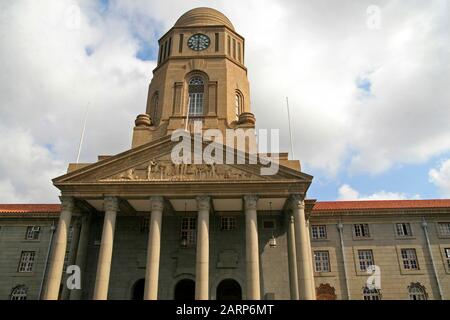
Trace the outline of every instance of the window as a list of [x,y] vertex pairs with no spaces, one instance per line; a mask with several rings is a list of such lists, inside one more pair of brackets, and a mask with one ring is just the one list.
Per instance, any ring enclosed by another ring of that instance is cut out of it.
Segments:
[[196,243],[196,218],[194,217],[184,217],[186,218],[182,218],[181,229],[181,239],[182,239],[186,240],[186,244],[188,245],[192,245]]
[[145,233],[149,231],[149,228],[150,218],[146,217],[143,217],[141,223],[140,227],[140,231],[141,233]]
[[239,41],[238,44],[238,59],[241,63],[241,45]]
[[360,238],[369,238],[370,236],[369,228],[368,224],[354,224],[354,233],[355,237]]
[[233,41],[233,58],[236,59],[236,41],[235,39],[231,40]]
[[191,78],[189,82],[189,116],[199,116],[203,115],[203,104],[204,84],[204,80],[200,77],[196,76]]
[[20,260],[18,268],[18,272],[32,272],[33,270],[34,263],[35,259],[35,251],[22,251]]
[[168,58],[171,54],[172,38],[170,36],[168,44],[167,56]]
[[409,296],[410,300],[427,300],[427,294],[424,287],[419,283],[412,283],[408,288]]
[[227,44],[228,54],[231,55],[231,39],[229,35],[227,38]]
[[182,53],[183,45],[183,40],[184,36],[185,35],[181,34],[179,36],[179,53]]
[[157,125],[156,124],[158,121],[159,96],[159,92],[155,92],[152,98],[152,105],[151,114],[151,118],[153,125]]
[[232,230],[236,229],[236,218],[234,217],[221,217],[220,224],[220,229],[226,231]]
[[450,223],[446,223],[448,222],[444,223],[438,223],[438,231],[440,236],[450,236]]
[[314,251],[315,268],[315,272],[330,272],[329,253],[328,251]]
[[397,236],[404,237],[408,236],[412,236],[411,228],[409,223],[397,223],[396,226],[396,230]]
[[370,289],[370,288],[366,286],[363,290],[363,296],[364,300],[381,300],[381,294],[380,289],[376,289],[374,288]]
[[403,264],[404,269],[407,270],[419,270],[419,267],[417,259],[416,250],[414,249],[401,249],[401,253]]
[[27,291],[28,291],[27,287],[23,285],[21,285],[14,287],[11,292],[10,299],[11,300],[26,300],[27,298]]
[[40,230],[40,226],[28,226],[27,229],[25,239],[28,240],[38,240],[39,238]]
[[316,240],[322,239],[326,239],[327,237],[326,225],[313,225],[311,228],[312,238]]
[[372,250],[358,250],[359,268],[362,271],[366,271],[369,266],[374,265],[373,253]]
[[263,220],[263,229],[274,230],[276,226],[275,225],[275,221],[273,220]]
[[235,97],[235,114],[236,120],[239,120],[239,115],[241,114],[242,110],[242,95],[238,92],[236,92]]
[[445,248],[444,250],[444,254],[448,268],[450,268],[450,248]]
[[218,52],[219,50],[219,33],[215,33],[215,51]]

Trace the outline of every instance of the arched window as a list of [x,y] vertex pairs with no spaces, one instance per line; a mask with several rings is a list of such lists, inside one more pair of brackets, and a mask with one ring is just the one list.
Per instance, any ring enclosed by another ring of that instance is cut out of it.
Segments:
[[419,283],[412,283],[408,288],[408,289],[410,300],[427,300],[427,294],[424,287]]
[[26,300],[27,298],[27,287],[23,285],[19,285],[19,286],[14,287],[11,292],[10,299],[11,300]]
[[381,300],[381,294],[380,289],[372,288],[372,289],[366,286],[366,287],[363,288],[363,296],[364,300]]
[[202,78],[198,76],[195,76],[190,79],[189,84],[189,116],[199,116],[203,115],[203,108],[204,86],[204,82]]
[[155,125],[158,121],[159,96],[159,93],[157,92],[153,95],[152,102],[152,111],[151,116],[153,124]]
[[241,92],[236,91],[235,96],[235,114],[236,120],[239,120],[239,116],[242,112],[243,100],[242,95],[239,93]]

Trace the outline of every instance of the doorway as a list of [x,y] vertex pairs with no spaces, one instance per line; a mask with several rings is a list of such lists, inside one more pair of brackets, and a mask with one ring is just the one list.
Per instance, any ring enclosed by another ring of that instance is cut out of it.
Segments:
[[241,287],[237,281],[232,279],[226,279],[221,281],[217,287],[216,292],[216,299],[219,300],[242,300],[242,291]]
[[174,292],[174,299],[177,300],[195,300],[195,281],[190,279],[182,279],[176,284]]
[[145,279],[138,279],[133,286],[132,293],[132,300],[143,300],[144,295]]

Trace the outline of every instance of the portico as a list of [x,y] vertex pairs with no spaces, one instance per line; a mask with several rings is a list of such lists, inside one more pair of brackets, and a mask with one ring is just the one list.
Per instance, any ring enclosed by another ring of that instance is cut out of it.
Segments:
[[[186,198],[176,198],[172,196],[159,195],[151,196],[146,199],[125,199],[119,196],[109,195],[101,199],[88,199],[83,201],[91,206],[99,215],[103,216],[103,221],[94,290],[92,299],[99,300],[108,299],[108,290],[110,283],[111,264],[113,259],[114,246],[117,244],[114,236],[117,217],[143,214],[147,213],[149,220],[147,255],[145,270],[145,282],[144,299],[151,300],[158,300],[159,278],[160,262],[160,256],[168,252],[161,252],[162,227],[166,217],[183,216],[188,212],[192,213],[195,208],[197,222],[195,250],[196,254],[195,263],[195,298],[199,300],[208,300],[212,295],[210,291],[214,290],[211,279],[215,276],[209,274],[215,259],[210,260],[210,246],[216,245],[210,241],[210,218],[219,214],[227,216],[227,212],[242,216],[245,223],[245,260],[244,258],[246,283],[243,294],[246,299],[258,300],[262,298],[264,293],[261,282],[260,269],[260,254],[258,234],[258,215],[270,214],[281,218],[286,215],[297,215],[295,229],[304,232],[299,215],[306,214],[294,210],[302,206],[303,202],[298,195],[277,198],[253,193],[239,197],[228,198],[213,194]],[[312,282],[311,268],[299,268],[297,272],[299,281],[295,278],[290,278],[291,286],[298,286],[301,299],[314,299],[311,288]],[[288,250],[289,261],[296,261],[301,264],[312,262],[303,256],[298,257],[297,252],[310,251],[307,242],[303,243],[300,237],[295,236],[297,245],[297,237],[301,248],[295,252]],[[45,299],[58,299],[58,292],[51,289],[60,287],[61,278],[53,277],[48,277],[46,285],[46,292]],[[71,222],[67,220],[67,215],[72,214],[73,207],[67,207],[67,203],[78,203],[81,199],[69,196],[64,196],[61,203],[68,208],[66,214],[61,216],[60,226]],[[50,270],[62,269],[64,260],[53,254],[50,263]],[[67,246],[67,237],[59,236],[57,249]],[[79,245],[77,251],[82,251],[84,247]],[[84,240],[80,236],[80,245]],[[84,224],[89,220],[83,219]]]

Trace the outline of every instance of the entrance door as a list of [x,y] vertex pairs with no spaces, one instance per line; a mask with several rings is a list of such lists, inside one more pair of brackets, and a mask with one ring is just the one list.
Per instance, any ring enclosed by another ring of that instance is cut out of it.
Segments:
[[190,279],[182,279],[176,284],[175,288],[174,299],[177,300],[195,300],[195,281],[194,281]]
[[217,287],[216,295],[216,299],[219,300],[241,300],[242,298],[242,292],[241,287],[238,282],[232,279],[226,279],[222,281],[221,281]]
[[138,279],[133,286],[132,293],[132,300],[143,300],[145,283],[145,279]]

